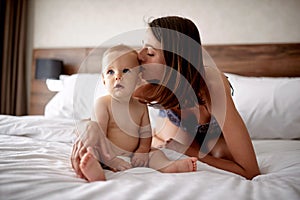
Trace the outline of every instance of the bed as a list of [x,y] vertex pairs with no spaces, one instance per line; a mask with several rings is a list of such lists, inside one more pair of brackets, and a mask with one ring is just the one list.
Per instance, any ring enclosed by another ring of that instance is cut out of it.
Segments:
[[[96,91],[99,76],[94,72],[98,72],[99,53],[103,52],[104,48],[35,49],[33,55],[30,115],[18,117],[14,116],[0,115],[0,199],[151,199],[283,199],[296,200],[300,199],[300,72],[300,44],[256,44],[251,45],[213,45],[204,47],[218,68],[225,72],[234,88],[233,98],[237,108],[246,124],[253,142],[261,174],[251,180],[247,180],[241,176],[218,169],[197,161],[197,172],[171,174],[161,173],[148,168],[135,168],[122,172],[115,173],[105,170],[107,181],[100,181],[90,183],[77,177],[71,166],[70,159],[72,144],[76,138],[74,131],[78,122],[82,119],[90,116],[92,101],[100,91]],[[64,80],[64,87],[59,93],[53,93],[46,89],[45,81],[34,79],[35,58],[58,58],[64,61],[64,73],[71,76]],[[162,149],[170,159],[178,158],[178,153],[170,150]]]

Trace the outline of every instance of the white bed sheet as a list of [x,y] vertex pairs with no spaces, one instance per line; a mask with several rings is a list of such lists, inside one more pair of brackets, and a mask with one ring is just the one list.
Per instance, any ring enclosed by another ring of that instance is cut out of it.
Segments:
[[[198,172],[187,173],[165,174],[147,168],[136,168],[123,172],[114,173],[110,171],[105,171],[108,180],[90,183],[77,177],[70,164],[70,154],[75,135],[73,134],[74,124],[73,120],[50,119],[40,116],[17,117],[0,115],[0,199],[122,199],[223,199],[283,199],[296,200],[300,199],[300,140],[263,140],[253,141],[262,175],[256,177],[251,181],[235,174],[214,168],[198,161]],[[164,151],[171,159],[179,155],[172,151]]]

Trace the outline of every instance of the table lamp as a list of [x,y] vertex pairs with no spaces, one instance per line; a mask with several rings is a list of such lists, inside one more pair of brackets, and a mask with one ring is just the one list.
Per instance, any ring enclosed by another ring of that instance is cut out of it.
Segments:
[[36,63],[35,78],[38,79],[42,80],[46,80],[46,84],[49,90],[52,91],[56,92],[61,90],[62,86],[62,81],[60,80],[60,76],[62,72],[63,62],[64,61],[56,59],[52,59],[38,58],[40,59],[36,59]]

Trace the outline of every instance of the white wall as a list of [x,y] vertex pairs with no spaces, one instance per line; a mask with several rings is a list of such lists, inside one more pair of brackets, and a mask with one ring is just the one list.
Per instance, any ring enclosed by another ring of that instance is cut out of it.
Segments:
[[33,12],[32,23],[33,33],[32,37],[33,48],[64,47],[90,47],[97,46],[112,37],[125,32],[146,27],[143,19],[167,15],[180,15],[192,19],[197,25],[200,30],[203,44],[275,43],[300,42],[300,0],[153,0],[149,1],[135,0],[31,0],[31,12]]
[[[28,85],[30,89],[30,80],[32,56],[32,48],[73,47],[94,47],[100,45],[112,37],[128,31],[145,28],[146,26],[144,19],[168,15],[179,15],[192,19],[197,25],[200,30],[203,44],[230,44],[263,43],[289,43],[300,42],[300,0],[152,0],[148,1],[138,0],[29,0],[27,62]],[[139,43],[139,38],[135,38]]]

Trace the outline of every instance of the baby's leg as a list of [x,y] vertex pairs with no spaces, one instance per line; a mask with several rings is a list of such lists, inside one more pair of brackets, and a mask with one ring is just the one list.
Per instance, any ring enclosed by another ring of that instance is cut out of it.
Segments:
[[183,154],[187,155],[191,157],[198,157],[199,152],[200,148],[199,144],[195,140],[188,146],[185,145],[179,142],[172,138],[171,138],[166,141],[164,146],[165,148],[173,150]]
[[188,146],[185,145],[172,138],[171,138],[167,140],[164,145],[165,148],[173,150],[178,152],[183,153],[188,149]]
[[197,158],[195,157],[190,157],[183,159],[172,161],[168,159],[162,151],[155,149],[157,150],[153,150],[150,154],[149,167],[165,173],[174,173],[189,172],[196,171],[197,169]]
[[82,158],[80,164],[80,168],[82,172],[86,178],[89,182],[96,181],[101,181],[106,180],[105,177],[103,169],[98,161],[94,156],[90,147],[88,147],[87,151]]

